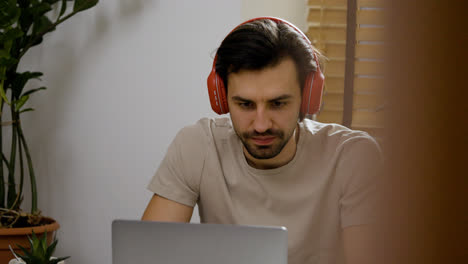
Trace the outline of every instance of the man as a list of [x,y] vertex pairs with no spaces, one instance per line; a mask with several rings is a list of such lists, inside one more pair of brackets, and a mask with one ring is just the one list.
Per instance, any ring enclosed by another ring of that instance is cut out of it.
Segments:
[[[201,222],[210,223],[284,226],[288,227],[288,264],[319,263],[371,263],[370,234],[367,225],[373,221],[373,182],[380,159],[379,147],[367,133],[351,130],[336,124],[326,124],[304,119],[310,100],[309,95],[321,96],[321,92],[315,91],[311,82],[320,83],[320,70],[316,52],[304,34],[288,22],[275,18],[259,18],[240,25],[227,36],[217,51],[213,71],[208,80],[212,106],[218,113],[230,112],[230,118],[202,119],[197,124],[186,127],[179,132],[169,148],[166,156],[148,187],[154,194],[143,216],[143,220],[189,222],[194,208],[198,203]],[[210,87],[211,82],[220,86]]]

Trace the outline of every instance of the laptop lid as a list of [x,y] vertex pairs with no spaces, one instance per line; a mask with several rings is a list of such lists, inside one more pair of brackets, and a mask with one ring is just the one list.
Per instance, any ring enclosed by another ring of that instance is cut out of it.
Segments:
[[112,264],[147,264],[151,263],[166,264],[248,264],[252,263],[259,264],[287,264],[287,230],[283,227],[243,226],[212,224],[175,223],[127,220],[114,220],[112,224]]

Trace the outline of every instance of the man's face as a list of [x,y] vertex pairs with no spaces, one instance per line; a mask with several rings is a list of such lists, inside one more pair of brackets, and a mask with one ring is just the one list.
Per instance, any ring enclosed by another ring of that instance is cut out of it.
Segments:
[[294,62],[291,58],[287,57],[281,61],[277,65],[260,70],[242,70],[236,73],[229,74],[228,83],[228,101],[229,109],[234,129],[243,143],[245,149],[254,159],[269,159],[290,154],[284,152],[295,151],[295,141],[293,137],[299,115],[301,100],[301,91]]

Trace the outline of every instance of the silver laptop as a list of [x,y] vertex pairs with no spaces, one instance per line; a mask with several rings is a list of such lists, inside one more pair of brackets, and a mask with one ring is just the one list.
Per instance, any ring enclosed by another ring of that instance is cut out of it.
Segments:
[[287,264],[287,229],[282,227],[241,226],[212,224],[176,223],[154,222],[127,220],[114,220],[112,224],[112,264],[225,264]]

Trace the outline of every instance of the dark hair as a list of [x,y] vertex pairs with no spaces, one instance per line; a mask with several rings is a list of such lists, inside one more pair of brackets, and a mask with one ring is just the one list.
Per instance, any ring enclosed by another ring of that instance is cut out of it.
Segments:
[[[307,74],[316,70],[316,63],[314,57],[314,49],[304,37],[295,29],[289,25],[282,22],[277,22],[270,19],[259,19],[242,25],[237,28],[224,39],[217,51],[217,57],[215,67],[217,73],[223,81],[226,88],[228,90],[227,81],[228,75],[243,70],[259,70],[271,66],[275,66],[285,58],[289,57],[293,59],[295,63],[301,90],[303,89]],[[316,50],[316,54],[321,55]]]

